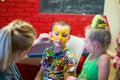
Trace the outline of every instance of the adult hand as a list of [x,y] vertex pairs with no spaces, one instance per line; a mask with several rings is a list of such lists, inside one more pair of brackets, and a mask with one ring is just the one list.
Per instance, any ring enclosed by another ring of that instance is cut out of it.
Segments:
[[40,34],[38,38],[34,41],[34,45],[38,44],[47,43],[51,43],[50,34],[46,33],[41,33],[43,34]]

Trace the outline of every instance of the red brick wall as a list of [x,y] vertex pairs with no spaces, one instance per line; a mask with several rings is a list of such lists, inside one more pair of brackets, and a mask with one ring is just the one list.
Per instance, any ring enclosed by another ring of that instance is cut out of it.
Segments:
[[5,2],[1,2],[0,0],[0,28],[4,26],[10,22],[15,19],[22,19],[28,21],[33,24],[33,25],[35,28],[37,32],[37,34],[44,33],[42,32],[47,32],[47,33],[49,32],[53,22],[60,20],[64,20],[68,22],[69,22],[72,27],[72,33],[73,35],[82,36],[83,38],[84,34],[84,29],[88,24],[89,26],[94,15],[90,15],[76,14],[46,14],[40,13],[39,8],[40,10],[40,0],[5,0]]

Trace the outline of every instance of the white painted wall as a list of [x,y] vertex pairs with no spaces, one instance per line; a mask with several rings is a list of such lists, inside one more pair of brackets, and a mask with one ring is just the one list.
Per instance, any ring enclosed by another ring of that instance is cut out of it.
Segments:
[[120,23],[120,0],[115,0],[115,5],[118,13],[119,21]]
[[115,51],[116,43],[115,41],[116,37],[120,31],[120,3],[119,5],[115,5],[117,4],[118,1],[119,3],[119,0],[114,1],[116,0],[105,0],[104,14],[105,16],[106,14],[107,18],[110,28],[112,36],[112,41],[111,45],[109,49],[111,51]]

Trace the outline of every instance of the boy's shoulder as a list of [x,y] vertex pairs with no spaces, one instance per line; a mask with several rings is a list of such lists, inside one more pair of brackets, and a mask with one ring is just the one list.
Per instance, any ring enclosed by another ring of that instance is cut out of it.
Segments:
[[72,49],[70,47],[66,46],[63,50],[64,51],[68,51],[72,53],[73,53]]

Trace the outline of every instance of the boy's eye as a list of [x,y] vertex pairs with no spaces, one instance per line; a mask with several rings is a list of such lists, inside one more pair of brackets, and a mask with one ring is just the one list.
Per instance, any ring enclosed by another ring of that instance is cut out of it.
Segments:
[[[67,37],[69,35],[64,33],[63,32],[62,37]],[[57,36],[59,36],[61,34],[58,32],[53,33]]]
[[55,35],[58,36],[60,34],[57,32],[55,32]]
[[63,37],[67,37],[69,35],[66,34],[62,34]]

